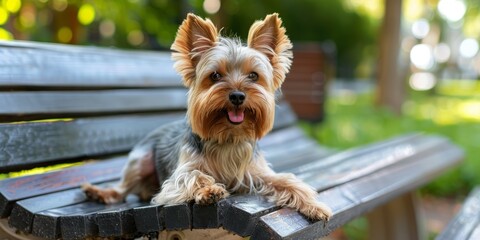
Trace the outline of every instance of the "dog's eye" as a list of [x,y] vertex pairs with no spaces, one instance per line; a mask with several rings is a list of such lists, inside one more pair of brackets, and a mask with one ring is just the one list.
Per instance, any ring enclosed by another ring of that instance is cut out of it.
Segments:
[[248,78],[253,81],[257,81],[258,79],[258,74],[255,72],[251,72],[250,74],[249,72]]
[[221,74],[217,72],[213,72],[210,76],[210,79],[215,82],[220,81],[222,79],[222,75]]

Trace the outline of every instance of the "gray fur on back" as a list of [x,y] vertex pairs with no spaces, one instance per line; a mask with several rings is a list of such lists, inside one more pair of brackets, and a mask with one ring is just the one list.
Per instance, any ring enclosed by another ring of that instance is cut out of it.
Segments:
[[153,153],[156,172],[160,186],[172,173],[178,165],[179,155],[182,146],[189,145],[196,150],[201,149],[201,145],[200,140],[197,135],[193,134],[185,119],[163,125],[156,129],[139,142],[134,148],[146,148]]

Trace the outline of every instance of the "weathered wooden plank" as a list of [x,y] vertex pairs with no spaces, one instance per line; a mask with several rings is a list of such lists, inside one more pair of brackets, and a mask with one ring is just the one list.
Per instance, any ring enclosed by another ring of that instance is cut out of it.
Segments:
[[437,240],[464,239],[477,239],[479,232],[480,218],[480,187],[477,187],[471,192],[465,201],[461,209],[454,218],[448,224],[442,232],[437,236]]
[[192,228],[195,229],[220,228],[222,222],[223,216],[220,212],[219,205],[223,204],[223,201],[227,200],[222,200],[216,203],[207,205],[203,205],[193,204],[192,209]]
[[190,229],[192,226],[192,217],[191,204],[187,203],[177,204],[167,205],[163,207],[164,216],[165,222],[165,230],[177,230]]
[[84,215],[87,215],[88,212],[94,212],[99,211],[105,209],[106,205],[94,202],[86,202],[80,204],[68,206],[63,208],[52,209],[36,213],[34,219],[32,229],[32,234],[35,236],[50,239],[57,239],[61,237],[61,222],[60,217],[80,212]]
[[[153,114],[114,116],[93,118],[67,119],[51,122],[35,122],[11,124],[0,124],[0,172],[5,172],[14,169],[19,169],[39,165],[46,162],[50,163],[59,160],[129,151],[138,141],[155,128],[167,123],[184,118],[184,112],[176,113]],[[274,127],[280,129],[294,124],[295,118],[287,104],[280,104],[276,112],[277,114]]]
[[143,137],[158,126],[180,119],[184,118],[184,113],[170,113],[166,114],[141,115],[123,116],[116,116],[96,118],[88,118],[72,120],[64,120],[52,122],[36,122],[13,124],[0,124],[0,171],[4,172],[14,169],[19,169],[44,163],[49,163],[64,159],[115,153],[128,151]]
[[75,188],[86,182],[94,183],[98,183],[110,181],[120,178],[120,175],[126,160],[126,157],[118,157],[108,161],[104,161],[87,164],[77,167],[73,167],[60,171],[51,172],[39,175],[34,175],[8,179],[0,181],[0,216],[5,217],[9,216],[15,202],[19,200],[29,198],[63,190]]
[[[125,203],[121,203],[108,205],[91,201],[84,202],[79,204],[71,205],[66,207],[47,210],[36,213],[34,219],[32,230],[32,234],[35,236],[51,239],[56,239],[61,237],[62,230],[61,227],[65,227],[64,232],[74,231],[75,232],[80,232],[77,230],[73,230],[69,227],[76,228],[81,228],[83,225],[73,226],[67,222],[62,225],[63,217],[70,216],[75,216],[82,215],[86,221],[83,226],[87,226],[94,231],[99,230],[93,234],[97,236],[100,232],[100,228],[98,226],[98,221],[96,215],[98,212],[109,211],[113,211],[123,212],[123,210],[139,206],[138,197],[131,195],[127,198]],[[94,223],[97,227],[91,227]],[[67,233],[67,235],[74,235],[71,233]],[[91,218],[93,213],[95,217]]]
[[428,137],[416,134],[407,134],[405,135],[393,138],[380,142],[371,144],[361,147],[354,148],[331,155],[323,159],[319,160],[291,169],[291,171],[296,173],[299,178],[307,182],[319,191],[325,189],[347,182],[374,172],[385,167],[393,165],[397,163],[413,157],[420,157],[420,154],[425,154],[433,152],[444,147],[449,147],[448,143],[445,139],[432,137]]
[[120,237],[128,239],[132,239],[137,231],[136,226],[134,219],[134,208],[142,206],[148,206],[150,203],[142,202],[134,202],[126,205],[120,208],[98,212],[96,215],[96,221],[98,225],[99,232],[99,236],[104,237]]
[[187,104],[186,97],[187,89],[137,89],[72,91],[40,91],[18,92],[0,92],[0,116],[31,115],[41,115],[46,117],[57,114],[65,116],[85,113],[98,115],[111,113],[157,111],[178,110],[184,110]]
[[328,223],[322,221],[312,222],[299,213],[291,209],[284,208],[261,217],[259,222],[252,236],[253,239],[312,239],[327,235],[332,231],[342,225],[376,206],[380,205],[393,198],[418,187],[429,181],[454,165],[459,163],[463,155],[463,151],[452,145],[448,147],[444,146],[436,151],[431,152],[427,155],[419,155],[362,177],[322,192],[318,195],[318,200],[324,202],[332,208],[334,215]]
[[138,207],[134,209],[134,215],[136,228],[139,233],[146,235],[153,233],[157,233],[163,230],[165,225],[165,217],[163,211],[163,206],[157,205],[149,205],[151,206]]
[[84,47],[67,45],[12,41],[0,41],[0,87],[13,86],[86,87],[86,88],[99,87],[150,87],[181,86],[180,76],[175,72],[169,52],[126,51],[93,47]]
[[61,217],[60,226],[60,230],[62,239],[71,240],[78,240],[92,238],[98,236],[99,231],[98,226],[95,221],[96,213],[81,213],[77,214],[73,214]]
[[243,237],[248,236],[252,233],[260,217],[265,214],[273,211],[279,208],[273,203],[268,201],[263,197],[256,195],[240,195],[229,198],[222,207],[221,211],[223,215],[223,227],[228,230],[233,232]]
[[[10,215],[8,219],[9,225],[20,231],[26,233],[30,233],[32,229],[33,219],[35,214],[39,212],[51,209],[63,207],[76,204],[83,202],[88,201],[88,199],[84,192],[81,189],[77,188],[76,189],[72,189],[39,196],[22,200],[16,202]],[[114,182],[110,182],[103,184],[98,185],[104,187],[114,185]]]

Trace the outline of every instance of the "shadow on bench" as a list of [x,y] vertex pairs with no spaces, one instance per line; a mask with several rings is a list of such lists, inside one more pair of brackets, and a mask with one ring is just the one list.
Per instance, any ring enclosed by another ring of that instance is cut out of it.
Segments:
[[286,102],[280,101],[277,108],[274,131],[259,142],[267,158],[276,172],[292,172],[319,191],[318,200],[328,203],[335,214],[329,222],[312,222],[291,209],[280,209],[261,197],[250,195],[232,196],[213,205],[203,206],[188,203],[168,206],[151,206],[131,195],[124,203],[109,206],[89,201],[78,187],[85,182],[108,185],[118,181],[128,151],[139,139],[158,126],[185,117],[186,92],[174,70],[168,53],[136,52],[24,42],[1,42],[0,57],[5,67],[0,68],[0,170],[4,172],[15,171],[64,162],[74,162],[86,159],[97,159],[81,165],[51,172],[0,180],[0,209],[2,228],[7,232],[17,231],[23,235],[54,239],[80,239],[98,236],[132,238],[145,235],[155,239],[162,230],[186,230],[187,235],[194,229],[211,229],[222,228],[239,236],[249,236],[253,239],[312,239],[324,236],[349,221],[376,208],[369,216],[373,228],[372,239],[415,239],[422,235],[418,229],[414,190],[460,162],[464,152],[443,137],[409,134],[341,152],[323,147],[305,135],[296,124],[296,117]]

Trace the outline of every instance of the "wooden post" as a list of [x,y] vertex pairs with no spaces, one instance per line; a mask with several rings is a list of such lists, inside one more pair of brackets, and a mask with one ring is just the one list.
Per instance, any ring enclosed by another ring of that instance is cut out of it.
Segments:
[[402,0],[385,0],[385,9],[383,21],[380,34],[380,45],[378,69],[378,74],[377,78],[378,84],[376,100],[377,106],[383,106],[387,107],[399,115],[401,114],[401,109],[404,98],[404,83],[400,77],[400,73],[398,70],[398,60],[400,45],[401,9],[402,11]]
[[418,210],[420,202],[419,203],[419,198],[416,192],[410,192],[393,200],[382,206],[378,207],[373,211],[366,215],[369,223],[369,239],[374,240],[381,240],[385,239],[394,240],[401,240],[405,239],[414,240],[426,239],[425,229],[423,225],[423,217]]

